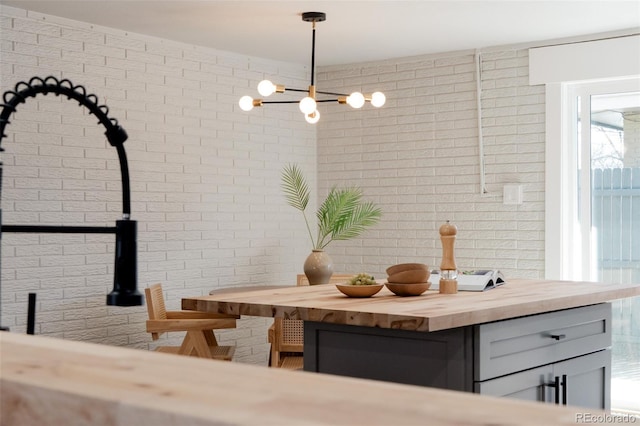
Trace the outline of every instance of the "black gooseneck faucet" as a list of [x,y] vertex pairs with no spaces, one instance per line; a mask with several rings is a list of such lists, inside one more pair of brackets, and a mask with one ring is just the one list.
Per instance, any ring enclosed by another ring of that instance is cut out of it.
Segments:
[[[107,305],[122,306],[138,306],[143,304],[143,298],[137,287],[137,223],[131,219],[129,174],[126,153],[123,146],[128,136],[124,129],[119,125],[116,119],[108,117],[109,110],[106,105],[98,105],[98,98],[93,94],[88,94],[82,85],[75,86],[67,79],[59,80],[52,76],[44,78],[34,77],[27,82],[18,82],[13,90],[6,91],[3,95],[0,116],[0,144],[5,136],[5,127],[10,123],[9,118],[19,104],[25,103],[28,98],[41,94],[45,95],[52,93],[57,96],[62,95],[74,100],[89,110],[106,129],[105,134],[110,144],[116,148],[120,164],[122,187],[122,198],[123,214],[121,220],[116,220],[116,227],[64,226],[27,225],[3,225],[0,212],[0,239],[3,232],[34,233],[113,233],[116,237],[114,279],[114,286],[106,301]],[[2,182],[2,162],[0,162],[0,195]],[[0,152],[5,150],[0,146]]]

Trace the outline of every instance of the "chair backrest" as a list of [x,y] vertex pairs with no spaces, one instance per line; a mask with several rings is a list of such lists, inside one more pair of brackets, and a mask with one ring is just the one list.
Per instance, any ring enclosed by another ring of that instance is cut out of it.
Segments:
[[304,334],[304,330],[303,321],[290,319],[276,318],[277,327],[279,328],[280,345],[279,346],[280,350],[284,352],[303,352]]
[[[149,319],[152,320],[162,320],[167,319],[166,309],[163,294],[162,286],[158,283],[145,288],[145,296]],[[152,333],[152,340],[158,340],[161,333]]]
[[[333,284],[345,282],[357,274],[333,274],[328,282]],[[297,274],[297,286],[308,286],[309,282],[308,278],[303,274]]]

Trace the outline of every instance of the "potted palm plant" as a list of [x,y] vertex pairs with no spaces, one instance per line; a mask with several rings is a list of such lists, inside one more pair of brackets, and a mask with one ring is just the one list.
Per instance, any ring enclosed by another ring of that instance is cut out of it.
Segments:
[[382,215],[381,209],[371,202],[362,200],[363,193],[361,189],[355,186],[340,188],[336,186],[332,187],[327,196],[316,212],[317,230],[315,238],[305,211],[308,205],[310,197],[310,190],[301,170],[295,163],[284,167],[282,174],[282,188],[288,204],[302,212],[312,245],[312,252],[306,260],[304,266],[304,271],[311,285],[328,283],[333,271],[333,267],[330,257],[324,252],[324,248],[333,241],[351,239],[357,237],[368,227],[377,223]]

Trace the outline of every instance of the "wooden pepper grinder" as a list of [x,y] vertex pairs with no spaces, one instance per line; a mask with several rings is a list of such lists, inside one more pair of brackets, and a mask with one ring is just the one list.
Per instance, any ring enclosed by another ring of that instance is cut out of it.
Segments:
[[440,270],[439,293],[452,294],[457,293],[458,289],[457,276],[457,267],[455,262],[454,245],[457,232],[457,227],[448,221],[439,228],[440,237],[442,244],[443,253]]

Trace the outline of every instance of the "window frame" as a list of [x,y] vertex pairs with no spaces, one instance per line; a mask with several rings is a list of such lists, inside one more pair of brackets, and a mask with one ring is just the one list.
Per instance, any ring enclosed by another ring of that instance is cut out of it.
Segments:
[[[552,83],[546,85],[546,107],[545,198],[546,202],[545,215],[545,278],[550,279],[575,280],[594,280],[593,247],[591,239],[591,196],[579,196],[578,191],[577,172],[578,160],[583,170],[590,170],[590,155],[578,156],[579,142],[584,153],[590,151],[590,133],[591,96],[612,93],[619,93],[640,91],[640,76],[614,79],[574,82]],[[577,98],[580,99],[580,115],[589,119],[581,119],[581,141],[577,140]],[[590,173],[582,173],[580,187],[590,189]],[[585,220],[578,221],[579,216]]]

